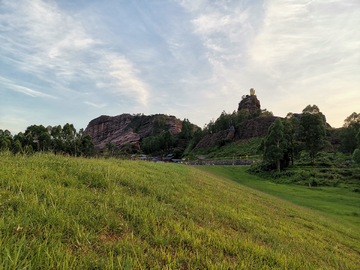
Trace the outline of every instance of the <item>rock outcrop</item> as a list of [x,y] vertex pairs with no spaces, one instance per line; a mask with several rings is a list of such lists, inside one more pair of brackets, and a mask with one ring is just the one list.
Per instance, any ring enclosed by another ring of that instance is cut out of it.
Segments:
[[256,95],[245,95],[247,96],[243,96],[243,98],[239,104],[238,109],[238,111],[242,110],[246,110],[249,111],[250,114],[252,114],[256,112],[261,109],[260,101],[257,99]]
[[89,122],[89,123],[85,130],[85,134],[91,136],[96,148],[100,149],[104,148],[107,142],[109,142],[121,148],[126,144],[130,143],[132,152],[140,149],[140,142],[142,139],[152,135],[156,136],[165,130],[169,130],[174,135],[178,134],[181,130],[182,126],[182,122],[173,116],[159,115],[152,115],[148,116],[144,115],[139,115],[124,114],[116,116],[101,116]]
[[245,122],[239,127],[236,130],[232,127],[228,130],[221,131],[216,133],[207,135],[196,145],[195,150],[203,148],[212,147],[218,145],[219,141],[223,139],[227,139],[232,142],[237,142],[257,137],[265,137],[270,126],[278,117],[269,116],[271,117],[260,117],[253,119],[251,119]]
[[267,134],[268,129],[271,125],[278,117],[272,116],[268,116],[270,117],[260,117],[252,119],[249,120],[243,123],[236,131],[233,141],[238,141],[259,137],[265,137]]

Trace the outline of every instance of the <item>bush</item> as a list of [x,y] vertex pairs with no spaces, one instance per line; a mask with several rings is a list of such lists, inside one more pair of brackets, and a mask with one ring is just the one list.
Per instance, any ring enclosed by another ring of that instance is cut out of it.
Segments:
[[358,164],[360,164],[360,149],[356,149],[353,153],[352,157],[354,161]]
[[263,161],[261,162],[257,162],[252,164],[248,170],[249,173],[255,173],[253,174],[260,173],[266,171],[270,171],[276,169],[275,164],[271,163],[267,161]]

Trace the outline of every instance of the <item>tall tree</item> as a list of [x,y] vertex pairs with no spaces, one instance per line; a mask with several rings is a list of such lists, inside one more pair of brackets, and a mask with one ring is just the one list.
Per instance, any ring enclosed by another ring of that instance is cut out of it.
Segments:
[[325,139],[326,133],[325,126],[323,122],[323,116],[318,107],[315,105],[312,106],[308,105],[303,111],[303,115],[301,116],[298,133],[298,139],[302,142],[305,149],[309,154],[311,159],[311,163],[314,164],[316,154],[324,148],[325,144]]
[[284,135],[284,127],[280,119],[278,117],[273,124],[269,127],[268,132],[266,136],[262,141],[263,151],[263,159],[272,162],[277,165],[275,166],[280,173],[280,164],[284,157],[284,153],[286,152],[287,146],[287,142]]
[[182,122],[182,128],[180,133],[179,136],[187,141],[191,139],[193,135],[193,126],[189,121],[189,120],[185,118]]
[[296,117],[295,117],[290,113],[287,115],[290,117],[286,117],[283,122],[285,139],[287,140],[287,153],[293,165],[294,159],[294,158],[297,154],[298,150],[298,144],[295,139],[295,134],[297,129],[299,125],[299,122]]
[[350,115],[344,120],[343,128],[341,130],[340,135],[341,143],[340,150],[345,153],[353,153],[353,152],[357,147],[357,141],[356,137],[357,135],[360,131],[360,113],[358,114],[355,112]]

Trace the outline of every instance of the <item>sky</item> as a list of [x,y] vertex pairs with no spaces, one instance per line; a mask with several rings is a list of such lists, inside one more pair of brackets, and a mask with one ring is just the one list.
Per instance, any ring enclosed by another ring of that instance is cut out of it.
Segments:
[[250,88],[254,88],[262,108],[273,112],[275,116],[285,117],[288,112],[299,113],[308,105],[316,104],[326,116],[328,123],[334,127],[341,127],[345,118],[353,112],[360,113],[360,0],[135,0],[77,0],[0,0],[0,129],[9,129],[14,135],[32,125],[63,125],[71,122],[76,129],[85,128],[91,120],[101,115],[115,116],[123,113],[166,114],[182,119],[187,118],[200,127],[219,116],[222,111],[231,112],[237,109],[242,96],[249,93]]

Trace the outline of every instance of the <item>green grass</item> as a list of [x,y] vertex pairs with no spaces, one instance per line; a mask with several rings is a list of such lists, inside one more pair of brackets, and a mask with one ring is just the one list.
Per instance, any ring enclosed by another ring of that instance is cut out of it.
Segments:
[[195,155],[209,155],[205,160],[232,160],[235,156],[235,159],[239,159],[241,155],[243,159],[247,155],[253,158],[259,158],[259,155],[256,155],[257,149],[261,142],[261,138],[251,138],[253,139],[245,140],[240,142],[236,142],[228,143],[223,146],[216,146],[194,150],[189,154],[185,156],[186,160],[188,157],[191,160],[197,159]]
[[14,156],[8,153],[0,153],[0,269],[199,269],[360,269],[360,236],[358,232],[313,214],[298,209],[253,190],[248,189],[232,181],[209,175],[191,167],[175,164],[160,164],[138,161],[121,161],[114,159],[93,159],[69,158],[47,154],[37,154],[33,156]]
[[301,186],[293,184],[277,184],[272,181],[247,173],[248,166],[200,166],[196,168],[230,179],[244,185],[288,201],[297,205],[308,208],[342,223],[342,224],[360,229],[360,193],[356,192],[353,192],[353,188],[331,187],[315,187]]

